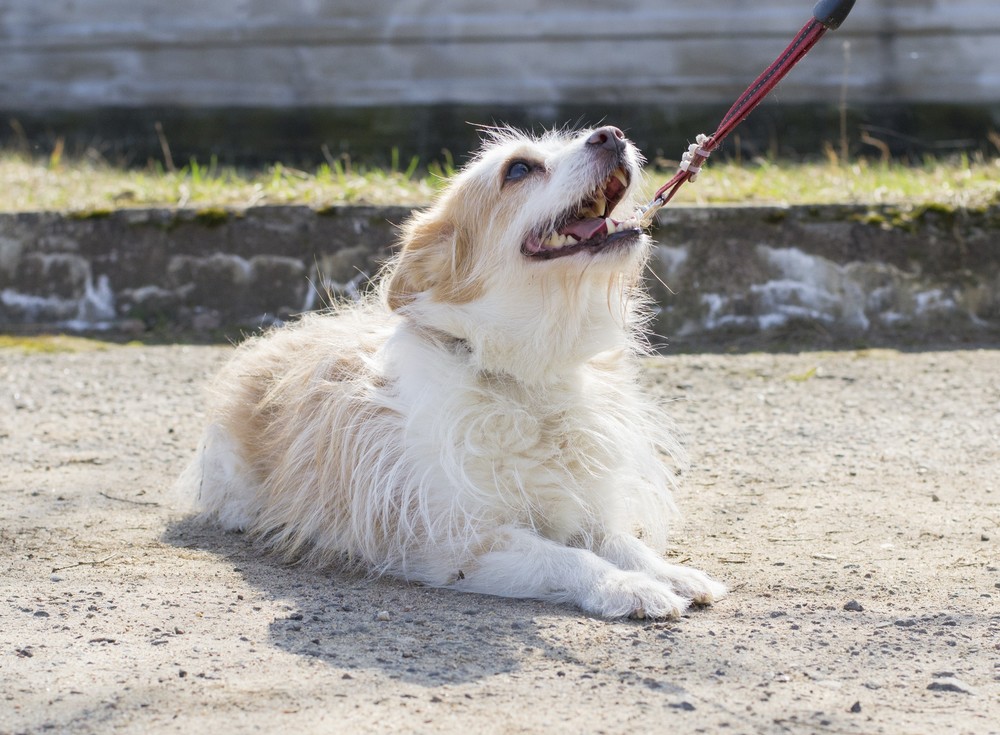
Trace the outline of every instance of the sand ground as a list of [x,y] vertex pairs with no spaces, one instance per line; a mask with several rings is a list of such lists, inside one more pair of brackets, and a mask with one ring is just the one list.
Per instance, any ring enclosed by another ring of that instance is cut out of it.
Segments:
[[648,361],[648,385],[668,398],[692,461],[677,498],[685,514],[670,553],[727,581],[732,595],[713,607],[691,611],[677,622],[605,621],[549,604],[468,595],[283,566],[259,557],[243,538],[200,526],[171,505],[168,488],[196,445],[202,419],[204,383],[230,351],[225,347],[122,347],[51,354],[0,349],[0,733],[330,732],[473,733],[1000,733],[1000,351],[994,349],[674,355]]

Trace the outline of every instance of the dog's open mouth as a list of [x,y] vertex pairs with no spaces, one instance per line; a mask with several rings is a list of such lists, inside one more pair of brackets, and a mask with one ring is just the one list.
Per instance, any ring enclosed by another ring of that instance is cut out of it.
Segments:
[[617,167],[609,177],[575,207],[566,212],[556,220],[556,225],[549,231],[531,233],[522,245],[522,252],[529,257],[547,259],[566,256],[585,251],[592,253],[600,252],[612,245],[621,245],[641,235],[641,226],[636,215],[621,221],[613,219],[609,216],[624,195],[630,180],[629,172],[623,167]]

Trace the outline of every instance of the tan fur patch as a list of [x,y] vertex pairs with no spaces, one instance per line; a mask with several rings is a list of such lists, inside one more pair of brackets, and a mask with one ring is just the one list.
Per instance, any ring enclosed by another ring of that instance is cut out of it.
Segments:
[[388,302],[391,309],[398,310],[420,293],[428,292],[435,301],[446,303],[468,303],[482,294],[484,286],[475,276],[475,256],[471,243],[472,239],[461,225],[456,226],[454,218],[445,215],[449,207],[440,206],[413,217],[403,229],[403,245],[388,278]]

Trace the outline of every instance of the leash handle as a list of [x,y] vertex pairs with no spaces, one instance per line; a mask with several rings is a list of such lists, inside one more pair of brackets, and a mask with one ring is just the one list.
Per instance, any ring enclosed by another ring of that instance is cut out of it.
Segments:
[[672,179],[658,189],[650,203],[638,211],[639,219],[644,228],[650,225],[656,212],[673,198],[679,188],[687,181],[693,181],[712,151],[757,107],[764,98],[812,48],[827,31],[838,28],[853,7],[855,0],[819,0],[813,10],[813,18],[805,24],[792,41],[767,69],[756,78],[730,108],[712,135],[699,135],[683,156],[679,169]]
[[813,15],[815,19],[821,23],[829,30],[836,30],[843,22],[855,4],[855,0],[819,0],[813,10]]

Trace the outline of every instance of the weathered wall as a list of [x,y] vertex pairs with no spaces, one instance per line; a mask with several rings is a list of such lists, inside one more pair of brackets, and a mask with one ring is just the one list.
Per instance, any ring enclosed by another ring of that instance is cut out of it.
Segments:
[[0,324],[31,323],[81,329],[130,323],[129,328],[170,324],[201,329],[272,321],[320,305],[326,291],[340,295],[375,272],[393,240],[393,222],[401,222],[408,210],[360,207],[328,210],[321,214],[304,207],[258,207],[239,212],[216,210],[124,210],[67,216],[56,213],[0,214]]
[[[145,0],[5,0],[0,6],[0,109],[124,107],[330,107],[448,103],[547,104],[655,101],[667,106],[728,100],[778,53],[809,16],[813,0],[708,0],[696,3],[665,3],[660,0],[600,3],[473,0],[457,3],[434,0],[315,1],[311,0],[178,0],[168,3]],[[990,0],[860,0],[842,30],[816,48],[780,89],[783,102],[835,101],[846,74],[851,102],[959,102],[995,105],[1000,98],[1000,4]],[[846,66],[841,41],[850,41],[850,61]]]
[[[699,341],[806,330],[838,340],[897,338],[916,341],[927,338],[994,339],[1000,336],[1000,207],[979,211],[869,209],[862,207],[796,207],[792,208],[671,208],[661,211],[650,284],[659,309],[656,331],[673,339]],[[260,207],[243,211],[133,210],[70,216],[53,213],[0,215],[0,329],[121,329],[137,331],[160,327],[221,331],[267,324],[323,305],[329,295],[350,296],[367,281],[391,250],[396,227],[408,213],[402,208],[336,208],[319,212],[303,207]]]
[[837,340],[866,338],[920,342],[932,338],[979,339],[1000,337],[1000,206],[983,211],[964,211],[935,207],[911,209],[827,206],[786,208],[715,208],[662,210],[654,271],[672,293],[653,280],[653,293],[663,310],[658,326],[662,334],[699,339],[765,333],[804,332]]

